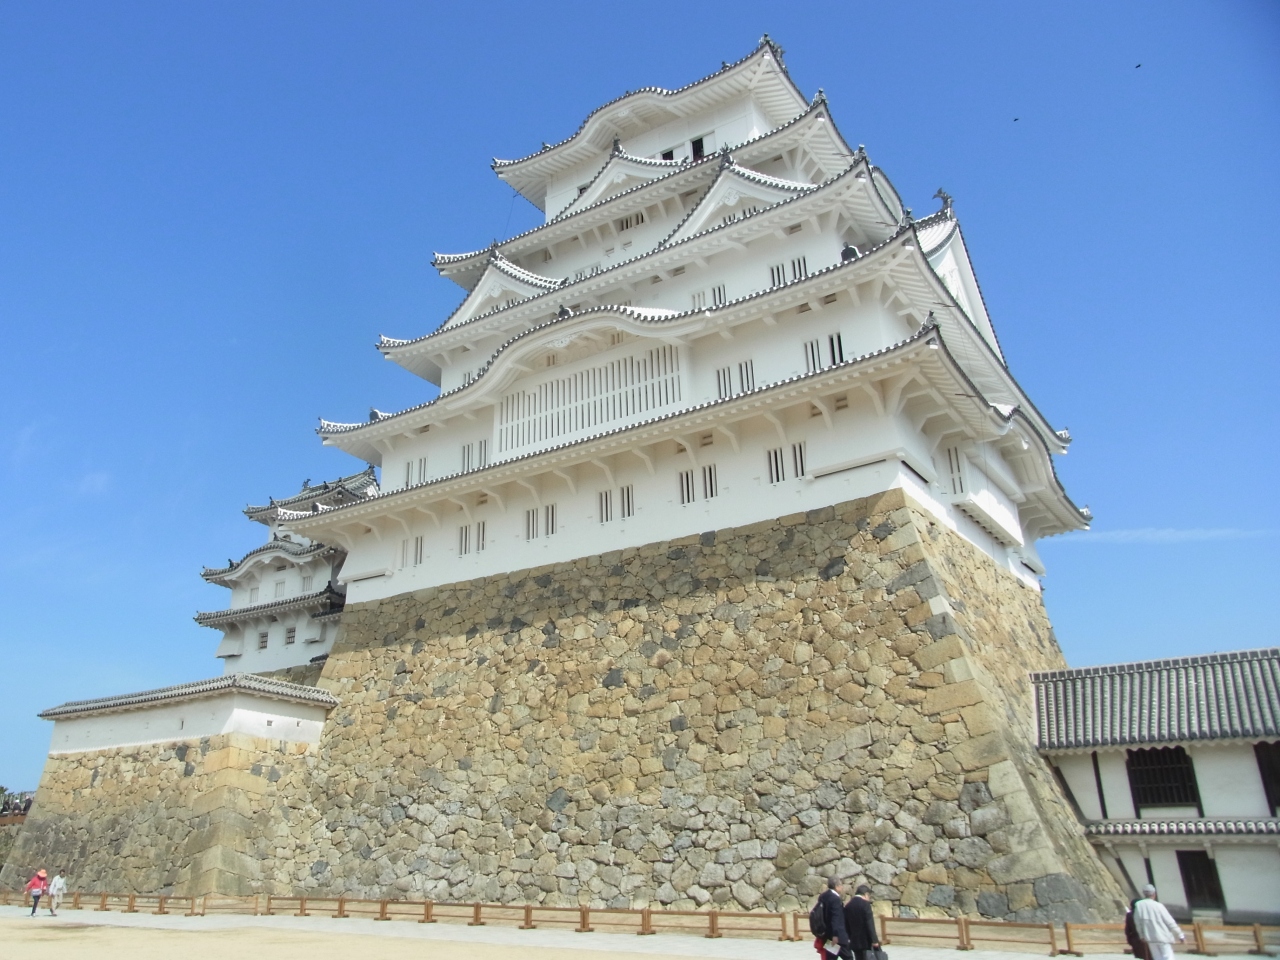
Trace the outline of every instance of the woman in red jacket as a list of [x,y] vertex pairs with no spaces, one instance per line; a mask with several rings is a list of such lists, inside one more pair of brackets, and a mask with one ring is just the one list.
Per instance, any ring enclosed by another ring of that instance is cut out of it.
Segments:
[[25,887],[26,892],[31,894],[33,903],[32,907],[31,916],[35,916],[40,898],[48,889],[47,871],[41,868],[31,879]]

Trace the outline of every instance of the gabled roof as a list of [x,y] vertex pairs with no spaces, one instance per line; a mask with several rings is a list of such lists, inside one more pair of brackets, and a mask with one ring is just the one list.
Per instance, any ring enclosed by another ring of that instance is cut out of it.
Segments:
[[[457,323],[465,322],[478,316],[482,316],[502,308],[504,304],[498,303],[484,310],[480,309],[485,302],[501,297],[504,292],[515,294],[515,299],[523,299],[556,289],[564,285],[563,280],[546,277],[523,269],[503,256],[495,247],[490,249],[485,269],[479,280],[460,305],[443,321],[442,328]],[[389,338],[384,337],[382,343],[397,343]]]
[[[881,191],[875,184],[874,171],[863,153],[858,153],[848,167],[826,181],[746,217],[726,223],[704,224],[698,232],[674,239],[557,288],[552,303],[545,292],[508,307],[500,307],[470,319],[445,324],[428,334],[408,341],[383,339],[378,346],[384,356],[420,376],[438,375],[438,366],[430,358],[434,351],[444,351],[460,343],[540,322],[561,300],[591,296],[643,276],[656,269],[661,270],[696,257],[720,252],[715,247],[740,243],[742,233],[748,241],[756,235],[778,229],[777,221],[804,216],[795,206],[809,201],[847,204],[858,215],[853,218],[883,239],[898,228],[902,221],[892,221]],[[745,170],[743,174],[761,178],[762,182],[786,183]]]
[[1263,649],[1031,674],[1037,709],[1037,738],[1040,751],[1053,751],[1149,745],[1208,740],[1280,737],[1280,648]]
[[541,209],[545,207],[547,185],[553,178],[608,151],[615,136],[627,138],[680,117],[703,112],[722,102],[750,93],[764,110],[773,126],[781,125],[809,106],[807,101],[786,72],[780,48],[766,35],[751,54],[694,83],[672,90],[653,86],[630,92],[593,110],[574,134],[559,143],[544,146],[538,152],[517,160],[494,160],[493,169],[505,181]]
[[605,163],[580,194],[570,202],[558,216],[567,216],[633,188],[646,184],[677,170],[690,166],[692,161],[676,160],[666,161],[634,156],[626,153],[615,138],[613,149]]
[[246,516],[260,523],[269,524],[276,518],[276,512],[279,507],[300,508],[309,508],[312,503],[330,505],[368,496],[371,486],[376,493],[376,472],[370,467],[362,471],[314,486],[305,480],[302,490],[297,494],[281,500],[272,499],[268,505],[248,506],[243,511]]
[[[324,588],[310,594],[219,611],[197,613],[193,618],[200,626],[215,627],[230,623],[251,621],[289,611],[315,608],[315,612],[328,613],[340,608],[345,602],[345,595],[337,590],[329,583]],[[281,511],[284,516],[291,515],[292,511]]]
[[[718,154],[713,153],[698,161],[644,161],[672,168],[647,181],[586,205],[573,204],[546,222],[499,243],[497,248],[509,257],[524,255],[642,206],[655,202],[655,193],[674,195],[714,177],[719,165]],[[835,125],[825,98],[820,92],[808,110],[779,127],[729,148],[741,166],[765,162],[776,153],[800,144],[815,161],[823,179],[830,178],[846,168],[855,155]],[[441,274],[469,290],[475,286],[491,247],[459,254],[435,254],[432,263]]]
[[226,693],[240,692],[272,699],[323,706],[328,710],[338,705],[338,701],[332,694],[313,686],[307,686],[250,674],[233,674],[211,679],[149,690],[136,693],[70,702],[43,711],[38,715],[41,719],[54,720],[139,709],[175,702],[199,699]]
[[202,578],[211,583],[227,586],[244,570],[246,564],[256,560],[264,560],[273,556],[283,556],[295,562],[301,562],[329,552],[337,552],[338,548],[321,543],[302,544],[294,541],[276,538],[250,551],[239,560],[229,560],[227,566],[220,568],[204,568],[201,573]]
[[818,189],[817,185],[795,182],[767,176],[737,165],[729,152],[721,154],[721,166],[717,178],[694,206],[658,246],[665,246],[702,232],[710,225],[720,225],[716,220],[718,210],[722,207],[735,207],[743,198],[756,199],[766,208]]

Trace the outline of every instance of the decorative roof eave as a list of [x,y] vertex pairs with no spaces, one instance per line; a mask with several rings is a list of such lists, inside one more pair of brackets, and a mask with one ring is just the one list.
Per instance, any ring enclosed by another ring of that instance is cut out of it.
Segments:
[[[570,208],[548,221],[499,243],[497,248],[510,257],[557,241],[561,232],[570,235],[590,228],[596,221],[603,222],[642,204],[636,200],[652,201],[639,195],[663,187],[672,194],[685,192],[687,183],[700,181],[718,170],[718,153],[712,153],[699,160],[682,163],[678,169],[577,210]],[[830,138],[836,154],[844,161],[838,169],[843,169],[862,150],[854,151],[840,133],[831,115],[825,97],[818,96],[808,110],[779,127],[729,148],[731,153],[745,166],[778,150],[788,149],[785,140],[791,137],[799,138],[808,147],[813,148],[812,137],[804,136],[808,127],[817,124]],[[474,286],[474,273],[480,269],[491,247],[460,254],[435,254],[432,263],[440,273],[469,290]]]
[[[743,87],[730,91],[731,96],[751,92],[759,96],[772,81],[771,97],[759,97],[781,101],[771,112],[775,124],[791,119],[795,114],[778,108],[785,104],[801,113],[809,102],[792,81],[783,64],[780,49],[766,35],[752,52],[740,60],[686,86],[670,90],[659,87],[649,87],[627,93],[593,110],[571,136],[555,144],[545,146],[535,153],[515,160],[494,160],[493,167],[497,175],[541,209],[545,206],[546,185],[549,179],[608,148],[591,142],[602,130],[608,140],[621,131],[608,122],[624,110],[629,112],[641,104],[677,111],[696,92],[704,95],[699,106],[706,108],[705,90],[742,77]],[[744,76],[757,63],[756,79],[747,82]]]
[[1188,838],[1199,837],[1210,839],[1215,843],[1237,841],[1248,842],[1260,836],[1280,836],[1280,818],[1248,818],[1223,817],[1183,820],[1149,819],[1123,819],[1088,821],[1084,824],[1086,834],[1092,842],[1101,845],[1122,838],[1136,838],[1143,842],[1186,842]]
[[[839,187],[864,191],[867,199],[874,203],[879,196],[868,178],[857,175],[870,169],[864,155],[842,172],[807,191],[726,224],[721,223],[674,242],[645,251],[600,271],[569,283],[552,292],[565,299],[589,294],[593,285],[607,287],[627,281],[629,275],[639,276],[664,267],[665,263],[682,263],[701,255],[704,247],[714,248],[724,242],[736,242],[735,234],[759,228],[768,230],[774,217],[785,218],[787,214],[798,215],[793,205],[827,198]],[[384,341],[378,345],[385,357],[415,373],[418,356],[437,357],[460,341],[468,342],[520,323],[530,323],[544,315],[529,308],[541,304],[548,295],[544,292],[509,307],[501,307],[474,318],[455,323],[447,321],[433,332],[408,341]]]
[[295,562],[303,562],[327,554],[341,553],[340,548],[321,543],[305,545],[286,540],[275,539],[250,551],[239,560],[230,562],[225,568],[204,568],[201,573],[202,578],[211,583],[222,585],[227,585],[235,579],[232,574],[243,573],[245,563],[261,561],[278,554]]
[[273,499],[268,505],[251,505],[244,508],[243,513],[252,520],[269,524],[279,506],[289,507],[302,503],[309,503],[335,497],[340,498],[346,495],[363,496],[365,491],[371,486],[376,485],[376,472],[370,467],[362,471],[313,486],[308,482],[298,494],[279,500]]
[[[193,619],[201,626],[214,627],[229,623],[255,620],[285,612],[302,609],[331,607],[345,602],[345,595],[335,589],[331,584],[327,584],[324,588],[311,594],[220,611],[197,613]],[[280,511],[282,520],[292,512]],[[342,509],[335,506],[332,510]]]
[[[939,396],[981,394],[946,347],[944,336],[932,322],[897,344],[819,371],[768,384],[746,394],[705,403],[494,463],[484,469],[444,477],[406,488],[385,492],[374,500],[310,514],[298,514],[281,518],[288,528],[302,532],[330,529],[340,536],[343,527],[386,512],[412,508],[418,504],[443,500],[513,480],[528,473],[531,463],[544,470],[605,455],[640,444],[648,443],[752,416],[753,411],[783,396],[798,403],[809,395],[820,394],[889,367],[914,360],[949,377],[949,386],[939,390]],[[1021,414],[984,402],[954,405],[954,412],[976,435],[1000,435]],[[1084,522],[1059,485],[1039,496],[1061,498],[1058,513],[1065,518],[1061,531],[1083,528]],[[1046,461],[1051,458],[1048,449],[1039,447]]]
[[231,693],[240,693],[270,699],[320,706],[328,710],[337,706],[339,701],[331,694],[314,686],[307,686],[250,674],[232,674],[207,680],[160,688],[131,694],[68,702],[41,712],[39,718],[49,720],[58,720],[147,708]]
[[[689,160],[655,160],[631,155],[622,150],[615,139],[615,148],[581,193],[556,215],[556,219],[566,218],[588,208],[603,204],[613,197],[656,181],[693,166],[695,161]],[[609,173],[635,172],[647,169],[654,174],[643,183],[611,193],[601,193],[596,187]],[[708,158],[704,158],[695,162],[700,164]]]
[[[666,335],[684,335],[706,326],[707,319],[729,318],[742,309],[786,309],[786,305],[845,270],[895,273],[899,264],[910,263],[910,273],[905,277],[919,302],[921,317],[932,312],[942,318],[942,327],[956,337],[960,356],[968,361],[966,367],[987,368],[974,373],[984,395],[998,394],[992,399],[1018,409],[1017,417],[1032,424],[1046,450],[1061,454],[1067,447],[1063,436],[1053,430],[946,289],[920,252],[910,224],[904,224],[892,237],[863,256],[847,262],[841,262],[780,287],[760,291],[708,311],[688,311],[661,317],[647,316],[638,308],[602,306],[561,319],[553,318],[510,337],[497,348],[472,382],[443,393],[430,401],[369,423],[342,424],[323,421],[319,433],[327,443],[365,459],[380,458],[379,450],[369,444],[376,438],[388,437],[461,411],[462,407],[480,403],[489,389],[488,373],[497,359],[515,343],[564,324],[578,324],[588,317],[615,317],[637,320],[645,324],[663,324]],[[895,277],[902,284],[905,276]]]

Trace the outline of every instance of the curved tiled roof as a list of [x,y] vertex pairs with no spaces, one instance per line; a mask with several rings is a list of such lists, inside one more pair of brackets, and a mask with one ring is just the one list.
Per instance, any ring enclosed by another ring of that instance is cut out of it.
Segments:
[[[658,102],[674,102],[688,92],[732,73],[764,52],[768,53],[776,64],[785,88],[789,87],[799,105],[807,102],[788,74],[782,59],[782,51],[766,34],[754,50],[738,61],[724,64],[721,69],[690,84],[674,89],[652,86],[630,91],[592,110],[572,135],[554,144],[545,144],[535,153],[513,160],[494,159],[492,167],[504,180],[510,177],[520,179],[520,167],[535,166],[569,147],[591,127],[594,120],[624,101],[640,98]],[[533,189],[533,197],[514,183],[513,185],[541,208],[545,202],[545,195],[540,189]],[[526,180],[524,186],[528,189],[532,184]],[[524,177],[530,176],[526,170]]]
[[[576,285],[633,265],[657,254],[669,251],[707,236],[719,230],[729,230],[762,217],[771,215],[787,205],[811,196],[838,183],[865,162],[865,155],[860,155],[850,165],[837,174],[818,184],[809,185],[808,189],[747,216],[741,217],[727,223],[718,223],[671,243],[664,242],[655,248],[645,250],[580,279],[569,281],[555,290],[533,295],[511,306],[499,305],[479,315],[457,323],[450,322],[466,302],[469,297],[434,331],[407,341],[394,341],[395,347],[421,343],[456,331],[479,320],[521,307],[533,300],[545,297],[552,292],[573,296],[573,289]],[[764,184],[776,179],[748,170]],[[387,347],[381,341],[379,347]]]
[[[598,200],[587,206],[574,210],[570,207],[543,223],[498,243],[498,249],[525,239],[550,227],[557,226],[575,217],[591,212],[661,182],[698,168],[715,166],[719,159],[719,153],[711,153],[699,160],[679,161],[647,161],[665,166],[675,163],[678,168],[645,183],[636,185],[618,193]],[[825,96],[815,98],[809,109],[781,125],[729,148],[731,153],[740,154],[788,131],[823,110],[836,138],[848,149],[847,144],[833,122]],[[489,247],[458,254],[434,254],[432,264],[437,268],[454,265],[483,256]],[[860,147],[857,151],[849,149],[847,154],[850,158],[864,152]]]
[[266,522],[272,512],[279,508],[331,498],[343,499],[347,495],[363,496],[368,487],[376,484],[376,472],[370,467],[365,470],[314,486],[307,483],[299,493],[285,499],[277,500],[273,498],[269,504],[247,506],[242,512],[251,519]]
[[232,561],[224,568],[204,568],[201,573],[202,578],[213,582],[227,576],[235,571],[248,560],[261,555],[274,552],[281,552],[293,559],[299,560],[335,549],[325,544],[317,543],[306,545],[287,540],[274,539],[246,553],[239,561]]
[[201,698],[228,692],[242,692],[282,700],[320,705],[329,708],[337,706],[339,701],[331,694],[312,686],[306,686],[251,674],[233,674],[211,679],[123,695],[69,702],[43,711],[38,716],[43,719],[55,720],[87,715],[144,708],[171,702]]
[[1280,835],[1280,818],[1205,818],[1189,820],[1137,819],[1091,821],[1085,824],[1086,834],[1091,837],[1108,838],[1133,836],[1146,839],[1163,837],[1178,838],[1196,836],[1206,837]]
[[[251,619],[264,614],[274,614],[321,604],[333,608],[345,602],[345,595],[335,590],[332,584],[328,584],[322,589],[310,594],[219,611],[197,613],[193,619],[202,626],[214,626],[239,620]],[[292,511],[282,511],[282,516]],[[322,612],[332,612],[331,608]]]
[[1037,744],[1042,751],[1163,744],[1192,741],[1280,736],[1280,647],[1165,660],[1149,661],[1031,674],[1037,709]]
[[[672,240],[699,211],[711,196],[719,183],[730,176],[773,189],[791,192],[794,196],[774,203],[760,211],[737,218],[741,219],[772,211],[780,204],[812,192],[833,181],[858,164],[857,159],[840,174],[821,184],[802,183],[769,176],[737,165],[732,160],[732,155],[728,152],[721,154],[722,159],[720,171],[707,190],[679,221],[675,226],[657,245],[656,249],[661,249],[670,244]],[[705,229],[690,235],[690,238],[705,234],[709,231]],[[723,222],[714,227],[726,226]]]

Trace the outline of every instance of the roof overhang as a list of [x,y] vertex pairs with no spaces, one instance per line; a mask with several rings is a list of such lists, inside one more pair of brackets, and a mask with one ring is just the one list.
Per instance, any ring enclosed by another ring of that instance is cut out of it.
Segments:
[[233,674],[207,680],[161,688],[130,694],[79,701],[73,701],[45,710],[38,715],[41,719],[60,720],[131,711],[237,693],[267,699],[319,706],[329,710],[338,705],[338,700],[331,694],[316,687],[296,684],[250,674]]

